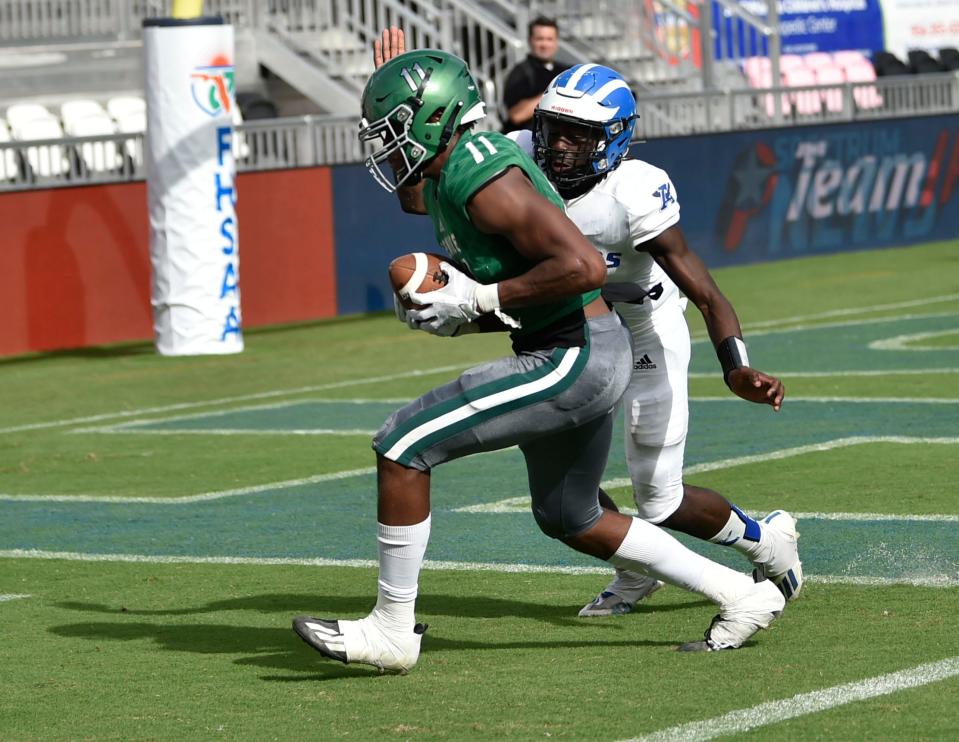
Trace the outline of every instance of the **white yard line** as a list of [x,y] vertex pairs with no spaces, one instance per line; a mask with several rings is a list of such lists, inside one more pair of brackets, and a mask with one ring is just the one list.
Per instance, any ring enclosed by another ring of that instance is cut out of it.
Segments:
[[[881,404],[890,403],[915,404],[959,404],[959,398],[895,397],[859,397],[837,396],[830,397],[826,396],[788,396],[787,400],[791,402],[832,403],[877,403]],[[721,396],[691,396],[690,399],[694,401],[719,402],[737,402],[741,399],[733,395],[725,395]]]
[[917,577],[888,577],[837,575],[805,575],[807,581],[822,584],[877,587],[908,586],[934,588],[954,588],[959,587],[959,572],[951,575],[942,574]]
[[474,513],[497,514],[523,512],[530,510],[530,499],[529,495],[506,498],[494,502],[482,503],[456,508],[451,512],[466,513]]
[[[433,375],[466,368],[469,364],[457,364],[428,369],[307,386],[290,389],[281,389],[194,402],[189,402],[34,423],[0,428],[0,434],[68,426],[114,419],[131,418],[144,415],[207,407],[238,402],[289,396],[304,393],[391,381],[397,379]],[[823,317],[863,314],[897,308],[950,301],[959,295],[946,295],[897,304],[874,305],[850,310],[836,310],[816,315],[798,315],[794,317],[746,325],[745,327],[772,328],[768,330],[759,329],[751,335],[767,334],[777,331],[796,331],[817,327],[821,328],[948,316],[955,316],[955,313],[937,313],[875,318],[861,321],[841,322],[810,326],[790,326],[795,323]],[[709,338],[696,336],[693,342],[705,342]],[[917,370],[909,370],[883,373],[915,373]],[[946,373],[955,373],[956,369],[947,369]],[[853,376],[855,372],[843,372]],[[854,375],[870,375],[862,372]],[[939,370],[933,369],[927,372],[935,372]],[[792,376],[806,375],[797,373]]]
[[931,662],[905,670],[797,695],[787,699],[763,703],[750,708],[733,711],[718,717],[679,725],[633,739],[627,742],[697,742],[745,732],[791,719],[828,710],[840,706],[923,686],[959,676],[959,657],[952,657],[936,662]]
[[[375,473],[375,466],[357,469],[332,472],[309,477],[191,495],[166,497],[144,496],[112,496],[81,494],[73,495],[35,494],[0,494],[0,501],[69,502],[91,502],[116,504],[139,503],[174,505],[268,492],[302,485],[319,483]],[[959,438],[938,438],[887,436],[862,436],[843,438],[755,455],[726,459],[687,467],[684,472],[686,476],[748,464],[784,459],[796,456],[862,444],[877,443],[946,445],[959,444]],[[484,512],[488,513],[515,512],[526,507],[526,496],[458,508],[453,512]],[[631,482],[626,478],[619,478],[604,481],[601,486],[606,489],[630,486]],[[494,455],[513,449],[509,448],[481,454]]]
[[[941,368],[905,369],[873,369],[830,371],[776,370],[768,372],[785,379],[796,378],[867,377],[881,377],[910,375],[955,374],[959,373],[959,368],[953,367],[945,367]],[[717,372],[692,372],[688,374],[688,378],[695,379],[718,379],[722,376],[717,368]]]
[[[937,312],[935,313],[907,314],[895,316],[887,316],[835,322],[791,325],[788,320],[783,320],[783,324],[767,329],[745,330],[749,327],[743,329],[747,341],[752,337],[765,336],[770,334],[799,332],[814,329],[830,329],[840,327],[851,327],[923,319],[937,319],[958,316],[958,312]],[[701,343],[711,340],[708,336],[697,333],[692,339],[693,343]]]
[[148,428],[143,429],[120,426],[107,426],[98,428],[89,428],[68,431],[72,434],[84,433],[89,434],[140,435],[214,435],[218,436],[257,435],[266,435],[279,436],[283,435],[304,436],[326,435],[331,436],[373,436],[377,431],[369,429],[325,429],[321,428],[313,429],[225,429],[215,428],[205,429],[183,428],[168,428],[164,429]]
[[[163,564],[201,564],[266,566],[273,565],[369,568],[379,567],[377,560],[311,558],[199,556],[161,556],[134,554],[109,554],[66,552],[25,549],[0,550],[0,559],[24,559]],[[463,562],[426,560],[422,566],[426,570],[478,571],[516,573],[607,574],[611,568],[601,566],[589,567]]]
[[282,389],[194,402],[190,402],[115,412],[83,417],[65,419],[0,428],[0,434],[73,425],[111,419],[135,417],[142,415],[206,407],[258,399],[264,399],[376,383],[386,382],[398,379],[428,376],[466,368],[468,364],[451,365],[374,377],[368,377],[290,389]]
[[[943,514],[905,514],[834,512],[800,512],[790,511],[791,515],[798,520],[814,519],[819,520],[865,522],[878,521],[901,522],[928,522],[959,523],[959,515]],[[529,495],[524,495],[500,500],[492,503],[483,503],[454,509],[452,512],[496,514],[526,512],[530,507]],[[749,512],[754,517],[761,517],[767,513]],[[611,480],[615,482],[624,480]]]
[[[279,557],[248,557],[126,554],[69,552],[28,549],[0,550],[0,559],[25,559],[158,564],[207,564],[211,565],[284,566],[378,568],[377,560]],[[611,568],[598,564],[594,566],[567,566],[517,563],[495,563],[425,560],[422,567],[426,570],[536,574],[611,575]],[[895,578],[841,575],[820,576],[806,574],[805,578],[808,583],[841,584],[868,586],[891,586],[895,585],[940,588],[959,588],[959,576],[939,575]]]
[[[246,406],[223,411],[176,416],[165,418],[144,418],[111,425],[78,428],[71,430],[69,434],[129,434],[152,435],[214,435],[223,436],[244,435],[299,436],[316,435],[349,436],[373,436],[376,430],[355,429],[309,428],[305,429],[269,428],[152,428],[144,429],[138,426],[173,423],[185,420],[201,419],[251,411],[270,410],[306,403],[335,403],[341,400],[320,399],[316,398],[269,405]],[[789,402],[834,403],[892,403],[915,404],[959,404],[959,398],[885,397],[858,397],[840,396],[828,397],[790,396]],[[737,402],[739,397],[727,396],[692,396],[691,400],[710,402]],[[379,403],[404,404],[410,400],[344,400],[352,404]],[[717,374],[693,374],[689,376],[712,377]]]
[[787,323],[766,329],[759,329],[749,332],[749,336],[757,336],[773,334],[781,332],[786,333],[799,332],[814,329],[828,329],[844,327],[851,327],[880,324],[892,322],[909,321],[925,319],[938,319],[959,316],[959,312],[951,311],[911,314],[903,314],[895,316],[885,316],[833,322],[805,324],[800,323],[794,325]]
[[892,514],[884,513],[818,512],[790,512],[796,519],[813,519],[837,521],[885,521],[908,522],[939,522],[950,523],[959,522],[959,515],[943,514]]
[[5,602],[28,598],[32,597],[28,594],[0,594],[0,602]]
[[[827,451],[851,446],[875,443],[942,445],[959,445],[959,438],[937,438],[894,436],[857,436],[837,439],[829,441],[784,449],[761,454],[732,458],[690,466],[684,469],[684,477],[744,465],[784,459],[807,454]],[[506,513],[517,512],[528,509],[528,496],[507,498],[498,501],[478,504],[456,509],[454,512],[486,513]],[[614,478],[602,482],[601,487],[606,490],[632,486],[630,478]],[[909,520],[938,519],[949,520],[953,516],[904,516],[889,516],[890,519],[905,519]],[[884,519],[884,516],[870,517],[874,514],[862,514],[862,520]],[[828,514],[810,514],[805,517],[829,517]]]
[[874,341],[868,344],[868,348],[872,350],[901,351],[914,351],[918,352],[955,350],[956,349],[933,345],[925,346],[916,343],[919,341],[959,334],[959,327],[950,330],[931,332],[923,332],[897,336]]
[[873,305],[861,308],[851,308],[831,310],[819,313],[795,316],[787,319],[770,320],[746,323],[743,327],[745,329],[775,327],[786,323],[822,319],[871,313],[947,302],[959,300],[959,294],[950,294],[939,296],[881,305]]
[[[880,443],[940,445],[952,445],[959,444],[959,438],[937,438],[895,436],[854,436],[774,451],[762,454],[738,457],[686,467],[683,472],[686,477],[698,474],[747,464],[760,463],[857,445]],[[602,487],[608,488],[631,486],[631,481],[627,478],[619,478],[603,482]]]
[[169,505],[178,505],[255,494],[266,491],[272,491],[366,475],[375,474],[375,466],[365,468],[340,471],[303,478],[287,480],[239,488],[202,493],[194,495],[167,497],[133,496],[73,495],[22,495],[0,494],[0,501],[55,502],[88,502],[118,504],[139,503]]
[[[361,406],[371,404],[380,404],[401,405],[407,403],[410,399],[377,399],[361,398],[341,399],[317,397],[304,398],[267,404],[245,405],[225,409],[170,416],[139,418],[105,426],[97,426],[77,428],[70,433],[105,433],[124,432],[135,426],[140,426],[221,417],[241,413],[277,410],[307,404],[344,404]],[[139,432],[134,430],[129,432]]]

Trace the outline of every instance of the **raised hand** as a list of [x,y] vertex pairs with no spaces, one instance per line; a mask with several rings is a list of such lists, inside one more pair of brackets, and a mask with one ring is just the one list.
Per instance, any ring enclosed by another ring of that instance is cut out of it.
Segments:
[[374,56],[374,66],[378,69],[386,62],[398,55],[405,53],[406,49],[405,44],[405,33],[400,27],[393,26],[383,29],[380,39],[376,39],[373,46]]

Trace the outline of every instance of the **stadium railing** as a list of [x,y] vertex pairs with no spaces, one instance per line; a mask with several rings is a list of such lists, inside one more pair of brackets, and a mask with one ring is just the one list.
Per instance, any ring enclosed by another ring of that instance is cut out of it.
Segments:
[[[144,180],[146,176],[144,161],[144,133],[117,133],[106,135],[35,140],[0,141],[0,192],[22,190]],[[238,172],[284,169],[361,162],[366,155],[356,137],[357,121],[352,117],[303,116],[291,118],[253,121],[236,126],[233,147]],[[112,161],[112,167],[90,165]]]
[[[956,112],[959,108],[959,74],[947,73],[899,77],[828,85],[782,86],[705,92],[694,94],[673,94],[638,97],[637,108],[640,117],[636,129],[638,138],[676,136],[731,131],[895,118]],[[777,118],[770,109],[769,102],[775,97],[793,102],[803,95],[816,98],[829,97],[833,105],[817,107],[784,106],[781,117]]]
[[[933,114],[954,113],[959,109],[959,72],[884,78],[869,82],[709,92],[705,93],[639,96],[637,139],[868,120],[889,119]],[[38,140],[0,142],[0,191],[19,190],[141,180],[145,178],[143,159],[143,134],[120,134]],[[235,127],[234,151],[239,172],[360,163],[367,154],[356,138],[357,118],[344,116],[306,116],[247,122]],[[805,92],[815,95],[840,95],[841,106],[822,106],[813,113],[805,114],[792,109],[783,111],[778,120],[766,110],[766,98]],[[95,169],[86,163],[103,161],[109,152],[125,153],[112,169]],[[863,90],[879,91],[881,105],[859,106]]]
[[[126,39],[140,37],[143,18],[169,15],[169,3],[152,0],[20,0],[0,0],[0,42],[9,44],[50,43],[60,40]],[[205,13],[222,16],[227,22],[240,26],[251,26],[255,21],[255,15],[263,4],[255,0],[205,0]],[[270,5],[291,5],[280,0],[271,0]]]

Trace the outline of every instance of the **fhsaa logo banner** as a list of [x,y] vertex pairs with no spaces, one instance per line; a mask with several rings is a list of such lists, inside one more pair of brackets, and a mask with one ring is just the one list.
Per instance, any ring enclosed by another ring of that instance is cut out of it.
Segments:
[[232,114],[232,102],[234,98],[235,82],[234,66],[226,57],[218,56],[212,60],[210,64],[195,68],[190,77],[192,98],[199,108],[210,116],[217,116],[223,113]]
[[174,24],[159,22],[152,26],[144,22],[144,48],[148,111],[147,161],[154,318],[157,350],[166,355],[184,355],[234,353],[243,350],[240,307],[237,204],[232,122],[234,106],[233,28],[222,23]]

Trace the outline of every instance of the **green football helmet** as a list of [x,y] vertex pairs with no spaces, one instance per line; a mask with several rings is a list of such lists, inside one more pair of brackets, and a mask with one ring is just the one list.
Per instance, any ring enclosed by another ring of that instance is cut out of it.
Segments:
[[379,139],[382,144],[364,162],[377,182],[391,193],[403,185],[417,182],[426,163],[445,149],[458,127],[484,117],[485,109],[477,85],[464,60],[441,50],[423,49],[398,55],[384,64],[370,77],[362,95],[362,118],[359,125],[359,138],[363,142]]

